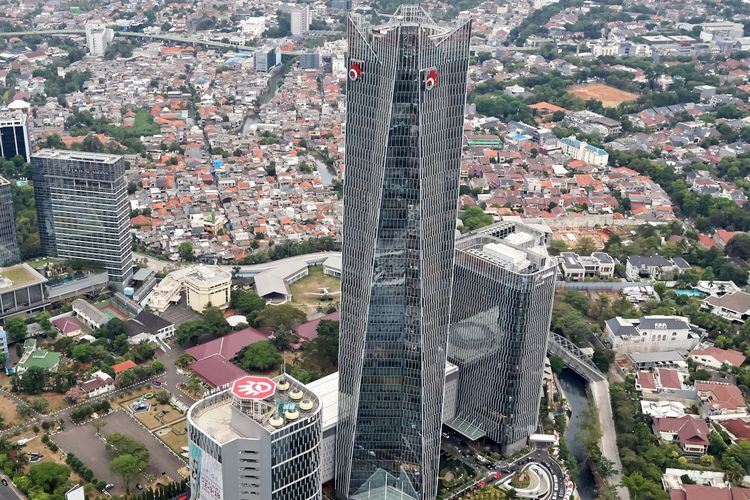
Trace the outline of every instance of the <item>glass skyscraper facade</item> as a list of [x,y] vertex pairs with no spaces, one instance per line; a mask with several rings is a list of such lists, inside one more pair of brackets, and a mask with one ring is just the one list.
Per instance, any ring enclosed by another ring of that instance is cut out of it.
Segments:
[[473,439],[485,435],[502,446],[505,453],[511,453],[525,445],[529,434],[536,431],[542,382],[555,285],[556,261],[547,254],[545,227],[508,221],[503,221],[462,237],[456,241],[456,257],[448,354],[448,359],[459,368],[459,395],[455,418],[446,424]]
[[11,187],[11,182],[1,177],[0,178],[0,267],[16,263],[20,260],[20,254],[16,230],[15,219]]
[[0,155],[9,161],[17,155],[23,157],[26,162],[30,161],[30,155],[31,151],[27,118],[25,114],[21,112],[4,112],[0,114]]
[[71,151],[44,149],[32,155],[32,168],[42,250],[43,255],[99,262],[108,273],[110,282],[121,289],[129,284],[133,270],[131,237],[129,231],[129,206],[125,176],[125,164],[122,156]]
[[337,440],[336,490],[338,498],[406,498],[431,499],[436,496],[441,430],[441,418],[453,267],[454,235],[471,26],[468,22],[447,28],[436,25],[419,6],[401,6],[385,25],[370,26],[350,18],[348,28],[348,71],[342,279],[339,418]]

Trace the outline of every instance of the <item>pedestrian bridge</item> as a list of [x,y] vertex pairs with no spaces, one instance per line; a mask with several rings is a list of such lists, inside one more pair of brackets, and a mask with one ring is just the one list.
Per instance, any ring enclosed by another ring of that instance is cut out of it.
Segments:
[[576,372],[589,383],[593,383],[606,380],[606,376],[597,368],[588,356],[584,355],[576,345],[566,338],[553,332],[550,332],[548,343],[548,353],[560,357],[566,366]]

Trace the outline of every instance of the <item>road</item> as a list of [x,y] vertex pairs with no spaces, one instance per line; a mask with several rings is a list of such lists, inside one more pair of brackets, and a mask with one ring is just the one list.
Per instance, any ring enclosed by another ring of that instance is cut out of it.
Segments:
[[622,477],[622,464],[620,460],[616,439],[616,433],[614,425],[608,382],[605,380],[589,384],[594,405],[597,410],[602,437],[600,441],[600,448],[604,457],[613,462],[616,472],[607,478],[607,483],[615,487],[621,500],[629,500],[630,498],[628,489],[621,485]]
[[20,499],[22,500],[25,498],[16,488],[10,480],[11,479],[3,474],[0,474],[0,478],[4,479],[9,482],[7,486],[0,485],[0,500],[16,500]]

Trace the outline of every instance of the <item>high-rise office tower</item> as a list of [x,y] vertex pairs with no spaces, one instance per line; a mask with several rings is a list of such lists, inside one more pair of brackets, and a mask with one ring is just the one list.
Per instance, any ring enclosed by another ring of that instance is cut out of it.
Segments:
[[0,267],[7,266],[15,263],[20,260],[20,254],[16,230],[14,209],[10,181],[0,177]]
[[97,21],[88,21],[85,26],[85,30],[87,46],[90,55],[99,57],[103,57],[105,54],[114,37],[114,31],[101,22]]
[[342,498],[365,498],[369,495],[399,494],[398,498],[432,499],[436,496],[441,430],[441,417],[453,267],[454,238],[470,35],[470,22],[447,28],[436,25],[420,6],[404,5],[383,25],[367,26],[350,18],[348,28],[348,71],[343,243],[339,411],[336,482],[337,495]]
[[0,156],[8,160],[18,155],[22,156],[27,162],[30,161],[31,148],[30,143],[27,116],[25,113],[17,111],[5,111],[0,114]]
[[321,405],[314,393],[286,374],[273,379],[246,376],[234,381],[230,388],[213,393],[192,406],[187,413],[192,496],[192,500],[319,500],[321,496],[320,463],[321,423]]
[[501,445],[507,454],[526,444],[529,434],[536,430],[554,292],[556,261],[546,251],[546,232],[542,226],[504,221],[462,237],[456,241],[456,249],[448,359],[459,367],[459,394],[456,417],[446,424],[473,440],[485,435]]
[[132,277],[132,246],[129,230],[129,208],[123,156],[70,151],[44,149],[32,155],[32,174],[35,192],[42,251],[44,255],[100,262],[108,273],[110,282],[120,288],[128,285]]
[[308,33],[312,17],[310,9],[308,5],[304,5],[303,7],[293,9],[290,14],[290,31],[293,36],[300,36]]

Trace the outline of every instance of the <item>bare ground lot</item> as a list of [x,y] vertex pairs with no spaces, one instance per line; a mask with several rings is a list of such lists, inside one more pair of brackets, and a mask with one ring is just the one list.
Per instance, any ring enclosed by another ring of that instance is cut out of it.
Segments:
[[[115,485],[113,493],[118,494],[124,494],[124,486],[122,480],[110,472],[108,468],[110,456],[102,439],[96,436],[96,430],[89,424],[81,426],[74,426],[67,429],[53,438],[63,451],[77,455],[93,472],[96,478],[104,480]],[[105,435],[116,432],[127,435],[143,443],[150,452],[150,462],[144,474],[154,474],[158,479],[164,471],[173,481],[179,481],[183,478],[178,471],[185,465],[160,443],[158,439],[133,421],[124,411],[119,411],[104,417],[107,423],[101,432]],[[147,483],[142,475],[134,482]]]
[[4,419],[6,427],[13,427],[26,421],[30,418],[27,417],[21,417],[16,410],[17,403],[4,395],[0,395],[0,414]]
[[633,101],[637,99],[638,95],[615,88],[605,84],[594,83],[571,86],[567,91],[585,100],[594,99],[601,101],[603,106],[608,107],[616,107],[623,102]]

